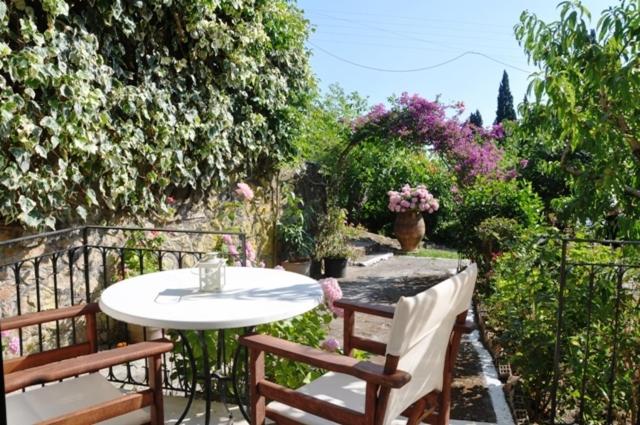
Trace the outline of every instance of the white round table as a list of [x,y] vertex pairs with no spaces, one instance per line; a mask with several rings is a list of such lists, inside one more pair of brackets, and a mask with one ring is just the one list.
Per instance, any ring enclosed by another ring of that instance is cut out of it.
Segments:
[[[195,358],[183,330],[198,330],[202,354],[205,389],[205,424],[210,424],[212,376],[204,330],[220,330],[219,341],[224,347],[224,329],[235,328],[245,328],[245,333],[257,325],[287,319],[304,313],[319,305],[323,299],[323,291],[317,281],[306,276],[281,270],[243,267],[226,267],[226,284],[220,292],[199,292],[199,270],[195,268],[172,270],[146,274],[123,280],[110,286],[102,292],[99,302],[101,310],[110,317],[131,324],[177,330],[189,354],[192,370],[196,368]],[[236,367],[240,350],[236,350],[231,378],[241,412],[248,421],[248,415],[241,405],[236,383]],[[192,391],[183,413],[176,424],[181,423],[188,411],[195,395],[197,374],[193,372],[191,386]],[[215,373],[216,379],[223,380],[229,378]]]
[[107,288],[101,295],[99,303],[101,311],[118,320],[137,325],[180,330],[205,330],[247,327],[290,318],[311,310],[322,302],[323,296],[321,287],[316,280],[303,275],[274,269],[239,267],[228,267],[226,273],[226,284],[221,292],[199,292],[199,276],[197,268],[181,269],[146,274],[123,280]]

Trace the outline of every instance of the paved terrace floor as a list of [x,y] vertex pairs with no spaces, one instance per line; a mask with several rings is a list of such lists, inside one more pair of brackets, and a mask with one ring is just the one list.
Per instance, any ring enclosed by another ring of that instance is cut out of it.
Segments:
[[[227,412],[222,405],[216,404],[213,409],[211,425],[248,425],[248,423],[242,418],[238,411],[237,407],[230,407],[233,417],[234,418],[230,419]],[[177,397],[167,397],[165,401],[165,424],[175,424],[182,411],[184,404],[184,399]],[[187,416],[183,422],[184,425],[204,425],[204,402],[200,400],[196,400],[192,406],[191,414]],[[492,425],[480,422],[472,421],[463,421],[453,420],[449,423],[453,425]]]

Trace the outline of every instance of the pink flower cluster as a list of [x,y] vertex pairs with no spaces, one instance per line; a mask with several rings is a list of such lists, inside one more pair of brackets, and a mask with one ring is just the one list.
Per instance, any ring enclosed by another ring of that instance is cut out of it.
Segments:
[[428,191],[424,185],[419,185],[415,188],[410,187],[408,184],[402,187],[401,191],[388,191],[389,200],[388,209],[394,212],[419,211],[422,212],[433,213],[439,209],[439,201]]
[[246,201],[251,201],[254,197],[254,193],[250,186],[247,184],[242,182],[237,184],[237,188],[235,191],[238,196],[242,199]]
[[332,337],[328,337],[321,345],[321,348],[327,351],[332,352],[336,352],[340,350],[341,346],[338,340]]
[[19,338],[16,336],[11,337],[8,331],[4,331],[0,334],[2,339],[2,345],[7,348],[9,352],[15,355],[19,354],[20,348]]
[[339,317],[343,317],[344,313],[343,309],[335,307],[334,302],[342,298],[343,294],[338,282],[335,278],[327,278],[317,281],[321,286],[323,290],[325,301],[328,307],[335,315]]

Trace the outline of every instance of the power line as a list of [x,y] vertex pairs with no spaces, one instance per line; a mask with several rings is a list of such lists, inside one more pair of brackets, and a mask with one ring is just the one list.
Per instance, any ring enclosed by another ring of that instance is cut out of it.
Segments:
[[357,12],[342,10],[341,11],[324,9],[309,8],[305,8],[305,12],[308,11],[321,14],[332,13],[338,13],[341,15],[345,15],[366,16],[383,19],[386,23],[391,19],[395,19],[409,21],[422,22],[445,23],[446,22],[457,25],[469,25],[482,26],[494,28],[500,27],[513,29],[513,26],[506,24],[500,24],[491,22],[469,21],[464,21],[439,18],[430,18],[411,16],[403,16],[373,13]]
[[532,72],[499,60],[492,57],[481,52],[473,51],[466,51],[452,58],[442,62],[427,66],[417,68],[405,69],[393,69],[381,68],[359,63],[340,56],[333,53],[310,41],[307,42],[318,50],[337,60],[341,61],[360,68],[381,72],[398,73],[408,73],[425,71],[441,67],[456,61],[466,56],[474,55],[479,56],[502,65],[524,73],[530,74]]
[[[495,43],[470,43],[464,40],[453,40],[454,44],[448,43],[445,45],[433,43],[434,48],[443,49],[451,53],[453,49],[458,51],[453,53],[462,52],[471,49],[478,50],[489,49],[494,53],[497,51],[513,53],[522,53],[522,49],[503,45],[499,45]],[[321,36],[336,36],[343,40],[351,39],[355,40],[364,39],[367,41],[398,42],[406,40],[405,37],[388,36],[384,35],[363,33],[363,32],[356,33],[350,32],[320,30],[314,33],[314,38]],[[409,41],[418,42],[417,40],[407,40]]]
[[[361,46],[382,47],[394,49],[405,49],[432,52],[452,53],[450,48],[425,47],[405,44],[392,44],[375,41],[369,42],[357,40],[346,40],[343,38],[322,38],[314,37],[314,42],[322,42],[322,44],[326,45],[326,43],[332,44]],[[522,58],[519,56],[499,53],[501,54],[496,55],[502,58],[508,58],[517,60]]]

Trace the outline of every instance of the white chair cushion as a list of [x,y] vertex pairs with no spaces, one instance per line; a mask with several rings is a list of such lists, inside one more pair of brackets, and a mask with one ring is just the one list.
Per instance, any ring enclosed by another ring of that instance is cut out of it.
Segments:
[[[345,407],[363,413],[364,411],[366,382],[359,379],[348,375],[333,372],[329,372],[310,383],[299,388],[297,391],[331,403],[340,406]],[[286,417],[308,425],[334,425],[334,422],[328,420],[278,402],[272,402],[268,404],[268,409],[278,413]],[[393,421],[391,425],[406,425],[407,418],[400,417]]]
[[[123,395],[115,386],[98,373],[94,373],[73,379],[24,392],[15,392],[6,396],[8,424],[17,425],[30,425],[46,419],[50,419],[62,415],[103,402],[119,398]],[[136,411],[99,423],[103,425],[140,425],[148,423],[150,419],[149,412],[145,409]]]

